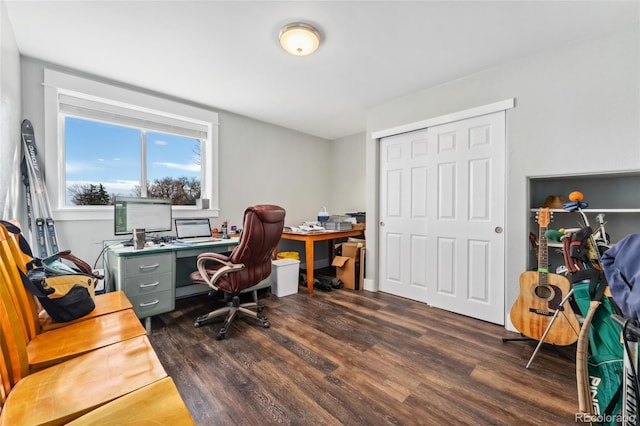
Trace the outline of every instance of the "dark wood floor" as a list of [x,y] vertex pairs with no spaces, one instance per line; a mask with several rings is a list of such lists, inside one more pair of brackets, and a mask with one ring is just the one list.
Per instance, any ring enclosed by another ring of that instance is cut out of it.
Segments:
[[213,298],[202,296],[177,301],[177,311],[154,318],[150,339],[168,372],[172,377],[198,425],[256,425],[279,424],[312,425],[398,425],[469,424],[476,425],[573,424],[577,404],[574,363],[561,355],[572,355],[572,348],[543,348],[529,370],[524,367],[533,350],[532,342],[502,342],[502,337],[516,337],[502,327],[450,313],[387,294],[342,290],[305,294],[299,294],[280,298],[266,294],[259,300],[266,306],[264,313],[273,325],[268,329],[246,319],[236,321],[223,341],[215,341],[220,322],[193,328],[193,319],[219,305]]

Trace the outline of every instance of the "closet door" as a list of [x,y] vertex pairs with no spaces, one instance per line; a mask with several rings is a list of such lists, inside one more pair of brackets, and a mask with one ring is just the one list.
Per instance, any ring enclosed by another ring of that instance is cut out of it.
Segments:
[[428,129],[382,139],[380,150],[380,290],[420,301],[440,308],[500,324],[504,323],[504,192],[505,134],[504,111],[436,126]]
[[382,291],[419,301],[427,302],[427,281],[426,268],[428,223],[427,219],[429,195],[428,191],[428,137],[426,129],[385,138],[380,141],[380,216],[381,220],[379,229],[380,289]]

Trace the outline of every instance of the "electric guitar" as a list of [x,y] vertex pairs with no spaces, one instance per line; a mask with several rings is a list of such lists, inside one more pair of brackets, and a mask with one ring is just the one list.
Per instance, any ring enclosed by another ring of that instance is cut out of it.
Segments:
[[548,245],[545,233],[550,222],[550,208],[540,208],[538,212],[539,235],[538,240],[538,271],[528,271],[520,274],[520,293],[510,312],[510,318],[513,324],[522,335],[537,340],[541,340],[557,309],[561,309],[545,339],[545,343],[563,346],[569,345],[577,341],[580,326],[568,302],[561,305],[562,301],[571,290],[571,286],[567,278],[558,274],[548,273]]

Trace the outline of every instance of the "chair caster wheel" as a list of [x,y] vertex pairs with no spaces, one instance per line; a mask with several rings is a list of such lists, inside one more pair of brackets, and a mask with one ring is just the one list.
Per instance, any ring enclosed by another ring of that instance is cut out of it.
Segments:
[[266,320],[262,322],[263,327],[265,328],[269,328],[270,326],[270,322],[267,320]]
[[196,327],[196,328],[200,326],[201,325],[200,322],[196,321],[195,323],[194,321],[194,327]]
[[258,306],[257,308],[257,312],[260,313],[264,310],[264,306]]
[[216,336],[216,340],[223,340],[225,337],[225,333],[218,333]]

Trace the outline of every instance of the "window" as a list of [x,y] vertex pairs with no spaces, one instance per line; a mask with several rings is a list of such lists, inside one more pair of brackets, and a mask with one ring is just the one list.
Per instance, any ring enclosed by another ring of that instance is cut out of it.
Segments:
[[196,200],[201,197],[202,165],[200,157],[202,141],[199,139],[127,127],[69,116],[64,116],[65,173],[65,205],[111,205],[115,196],[162,198],[171,199],[173,205],[196,205]]
[[153,198],[170,198],[175,207],[192,211],[199,208],[198,199],[209,199],[208,216],[217,216],[217,113],[107,84],[45,69],[45,140],[54,142],[45,144],[46,177],[53,209],[60,219],[102,218],[99,211],[107,209],[110,213],[113,196],[139,196]]

